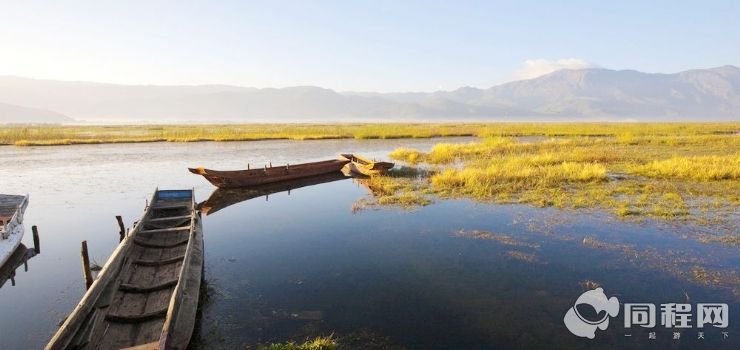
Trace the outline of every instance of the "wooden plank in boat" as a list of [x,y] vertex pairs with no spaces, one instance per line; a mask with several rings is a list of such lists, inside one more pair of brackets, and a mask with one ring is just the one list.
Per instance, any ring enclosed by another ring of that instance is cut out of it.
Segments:
[[159,229],[143,230],[139,232],[142,234],[163,233],[170,232],[176,232],[180,231],[189,230],[191,226],[180,226],[182,227],[166,228]]
[[154,342],[146,344],[130,347],[120,350],[157,350],[158,348],[158,342]]
[[176,216],[166,217],[156,218],[148,220],[149,223],[161,222],[165,221],[176,220],[180,220],[187,219],[191,218],[191,215],[183,215],[181,216]]
[[180,203],[176,203],[174,204],[170,204],[156,205],[152,207],[152,209],[159,210],[168,209],[172,209],[187,208],[191,205],[188,204]]

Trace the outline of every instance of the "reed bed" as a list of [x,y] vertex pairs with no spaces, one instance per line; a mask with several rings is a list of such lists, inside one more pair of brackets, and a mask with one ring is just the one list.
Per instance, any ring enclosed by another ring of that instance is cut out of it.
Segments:
[[637,166],[632,169],[634,173],[657,178],[676,178],[700,181],[723,180],[736,180],[740,179],[740,153],[735,155],[715,156],[703,156],[685,157],[675,156],[669,159],[655,161],[642,165]]
[[461,144],[439,143],[426,152],[400,147],[389,154],[392,159],[436,170],[419,189],[443,197],[464,197],[502,203],[518,203],[574,209],[588,208],[609,210],[621,217],[691,220],[704,224],[717,225],[735,241],[739,226],[732,217],[740,205],[740,136],[730,126],[737,128],[737,124],[711,125],[653,125],[626,133],[636,125],[615,125],[611,128],[596,126],[593,133],[612,134],[608,136],[561,136],[530,140],[508,136],[490,136],[475,142]]
[[8,125],[0,126],[0,145],[32,146],[113,143],[156,142],[246,141],[281,139],[299,140],[340,139],[344,138],[365,139],[422,138],[460,136],[495,137],[502,138],[528,136],[553,137],[615,137],[621,144],[650,143],[653,136],[665,136],[661,142],[680,144],[686,141],[686,136],[701,136],[710,138],[715,136],[737,133],[739,128],[738,123],[634,123],[630,124],[614,123],[367,123],[363,124],[228,124],[194,125]]

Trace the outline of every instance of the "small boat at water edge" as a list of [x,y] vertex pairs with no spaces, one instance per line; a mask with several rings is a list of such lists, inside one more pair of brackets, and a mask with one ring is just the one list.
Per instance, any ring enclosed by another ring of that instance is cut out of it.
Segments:
[[190,341],[195,323],[203,269],[203,235],[200,215],[197,211],[192,190],[156,190],[142,217],[121,241],[79,303],[44,349],[186,349]]
[[394,167],[394,163],[388,162],[379,162],[373,161],[355,154],[342,154],[341,156],[350,161],[348,165],[349,170],[356,173],[368,176],[381,175],[386,173]]
[[4,265],[5,263],[16,250],[20,244],[24,234],[23,219],[24,212],[28,205],[29,195],[10,195],[0,194],[0,267]]
[[194,174],[201,175],[215,186],[221,188],[233,188],[259,185],[284,181],[313,176],[328,173],[340,171],[343,166],[350,161],[343,158],[337,159],[292,165],[290,165],[243,170],[227,171],[221,171],[202,168],[189,168],[189,171]]

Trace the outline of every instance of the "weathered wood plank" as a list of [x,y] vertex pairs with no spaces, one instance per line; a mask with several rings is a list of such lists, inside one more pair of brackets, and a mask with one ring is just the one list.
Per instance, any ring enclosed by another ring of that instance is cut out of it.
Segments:
[[144,285],[122,284],[119,286],[119,290],[130,293],[149,293],[169,288],[175,286],[178,282],[177,278],[172,280],[166,281],[158,284],[150,285],[152,284]]
[[170,228],[153,229],[147,230],[143,230],[139,232],[142,234],[163,233],[183,231],[191,229],[189,225],[187,226],[176,227]]
[[151,312],[133,315],[118,315],[109,313],[104,317],[108,321],[122,323],[138,323],[146,321],[157,318],[164,318],[167,314],[167,308],[162,308],[162,309]]
[[146,344],[144,344],[126,348],[120,350],[157,350],[158,348],[158,343],[157,341]]
[[171,243],[156,243],[144,241],[145,240],[135,239],[134,242],[138,245],[143,247],[154,248],[170,248],[186,244],[188,243],[189,239],[188,240],[187,238],[182,240]]
[[184,209],[188,209],[189,205],[189,204],[182,203],[179,203],[175,204],[168,204],[158,205],[152,206],[152,209],[156,210],[173,209],[180,209],[180,208]]
[[159,266],[171,264],[179,262],[183,260],[184,259],[184,255],[179,255],[174,257],[166,259],[156,260],[135,260],[133,263],[137,265],[148,266]]
[[181,220],[188,219],[192,216],[190,215],[183,215],[179,216],[163,217],[148,220],[149,223],[152,223],[175,220]]
[[180,282],[175,289],[174,295],[171,299],[167,318],[163,327],[159,347],[163,349],[186,349],[190,341],[195,324],[195,317],[191,316],[196,314],[202,277],[203,263],[203,241],[201,217],[197,214],[192,221],[192,226],[190,243],[187,247],[186,256],[179,276]]

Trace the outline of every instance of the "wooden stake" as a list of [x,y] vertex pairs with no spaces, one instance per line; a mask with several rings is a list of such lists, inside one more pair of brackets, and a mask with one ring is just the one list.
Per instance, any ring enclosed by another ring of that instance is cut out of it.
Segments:
[[81,246],[81,253],[83,272],[85,280],[86,285],[86,289],[89,289],[93,282],[93,277],[90,268],[90,266],[87,243],[86,241],[82,241]]
[[34,249],[36,253],[36,254],[40,254],[40,240],[38,231],[37,226],[33,225],[32,228],[33,237]]
[[119,234],[119,242],[122,242],[125,237],[126,233],[125,227],[122,218],[122,216],[116,216],[116,219],[118,223],[120,231]]

